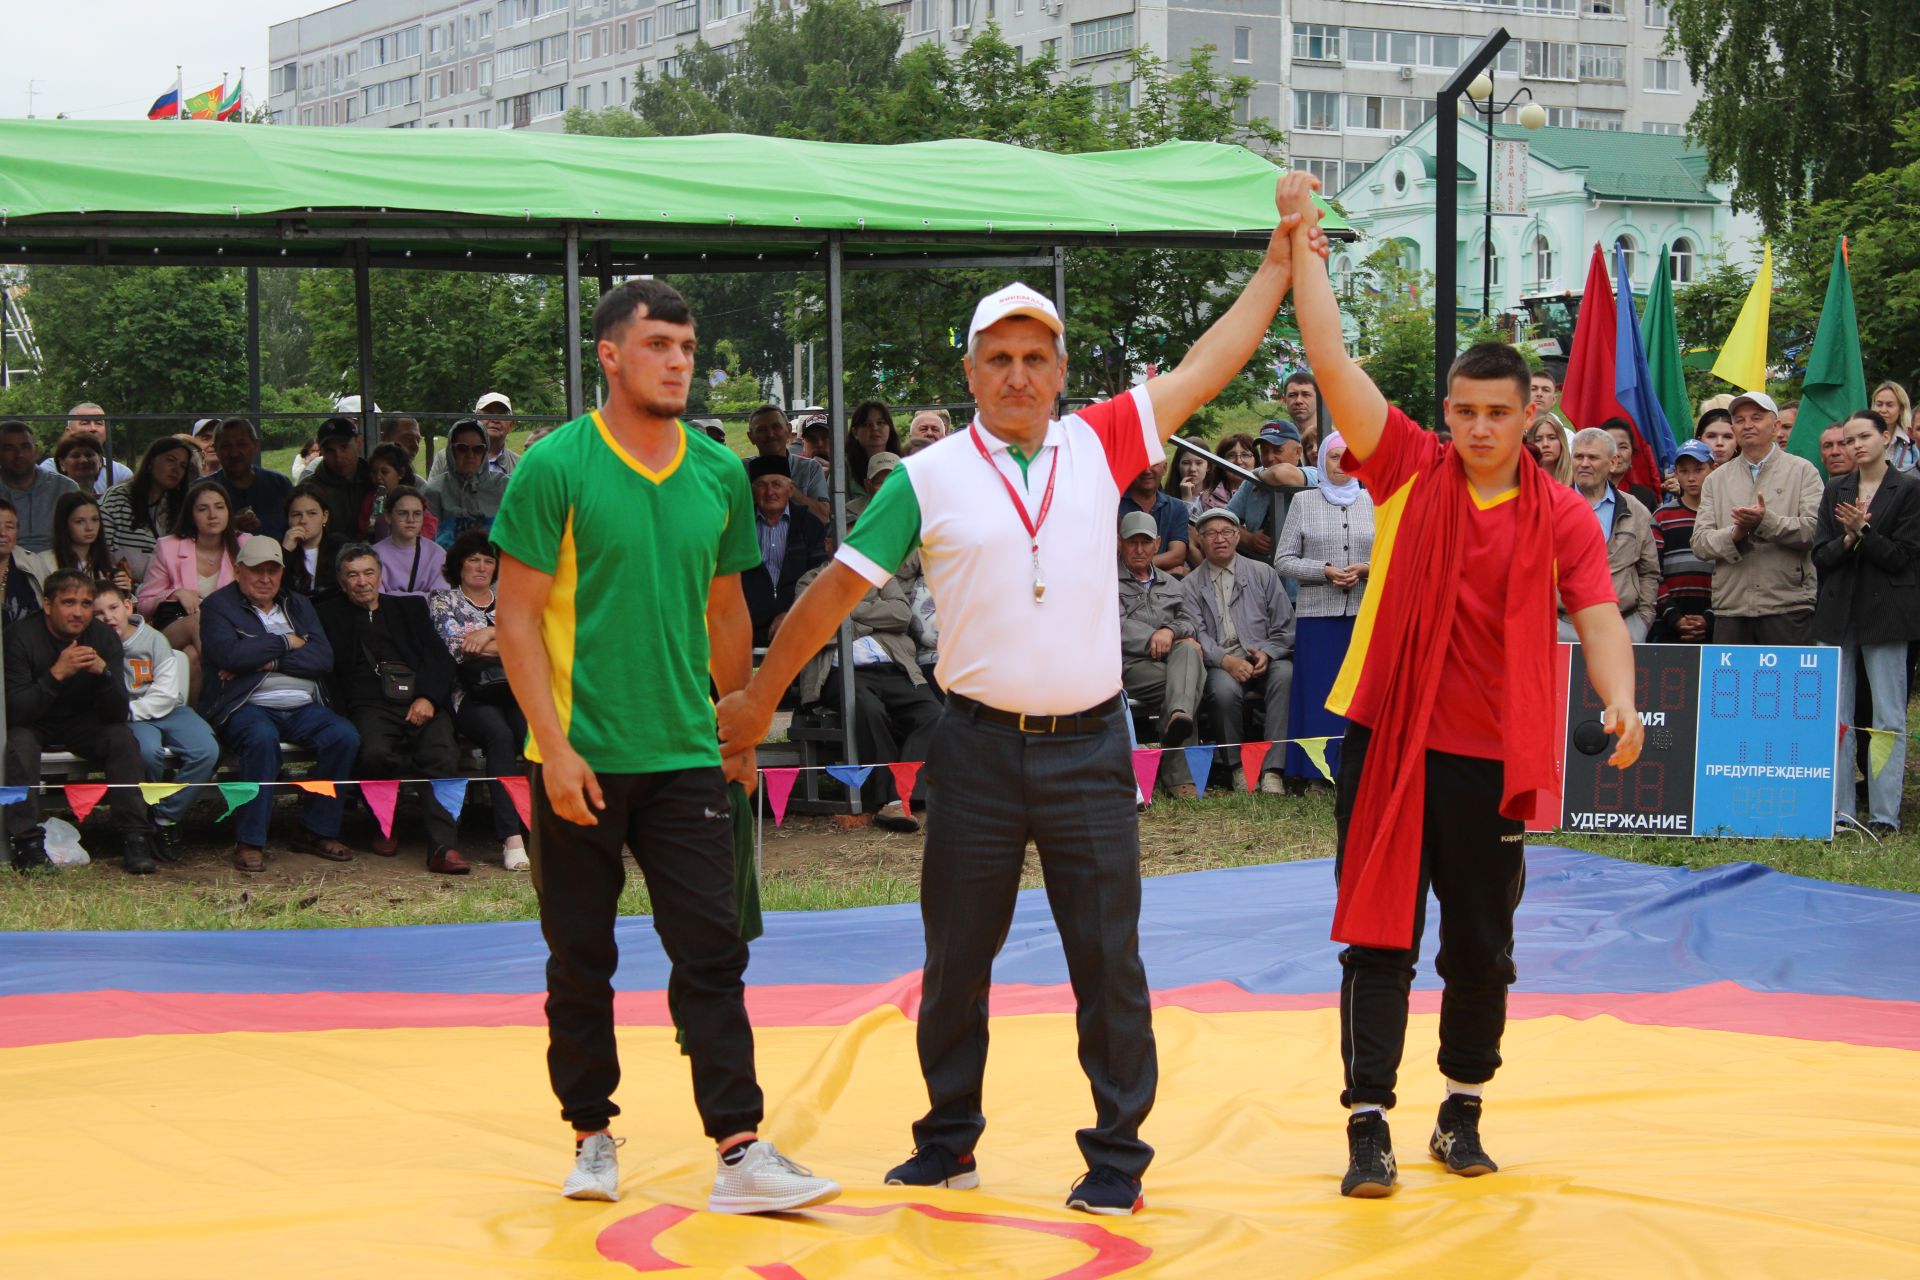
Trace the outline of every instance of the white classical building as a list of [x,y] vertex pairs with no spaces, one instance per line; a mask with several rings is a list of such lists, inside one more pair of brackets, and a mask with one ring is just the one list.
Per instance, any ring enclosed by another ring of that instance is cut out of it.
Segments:
[[[1603,245],[1610,261],[1615,241],[1625,243],[1634,290],[1643,294],[1651,284],[1660,253],[1668,254],[1677,289],[1721,262],[1758,263],[1761,229],[1753,215],[1733,212],[1728,185],[1706,181],[1706,156],[1680,136],[1553,127],[1529,131],[1517,125],[1495,124],[1494,197],[1523,211],[1493,215],[1491,311],[1496,315],[1521,310],[1522,300],[1582,292],[1593,245]],[[1458,269],[1457,306],[1475,313],[1482,307],[1488,139],[1483,125],[1471,119],[1428,120],[1409,133],[1336,195],[1349,221],[1365,238],[1357,245],[1341,248],[1333,264],[1336,282],[1384,242],[1399,247],[1403,264],[1434,272],[1440,251],[1453,253]],[[1437,126],[1458,129],[1459,218],[1457,243],[1445,248],[1434,244],[1438,188],[1434,138]],[[1503,144],[1526,143],[1524,158]]]

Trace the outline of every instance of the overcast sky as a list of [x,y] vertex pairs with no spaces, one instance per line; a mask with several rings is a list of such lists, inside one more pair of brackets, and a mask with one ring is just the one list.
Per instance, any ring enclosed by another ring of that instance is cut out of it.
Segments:
[[245,65],[249,102],[266,97],[268,25],[326,7],[324,0],[191,0],[183,4],[158,4],[143,0],[0,0],[0,117],[17,118],[28,115],[31,82],[33,115],[47,119],[61,112],[86,120],[143,119],[150,104],[173,85],[176,63],[183,67],[188,96],[218,85],[223,71],[235,77]]

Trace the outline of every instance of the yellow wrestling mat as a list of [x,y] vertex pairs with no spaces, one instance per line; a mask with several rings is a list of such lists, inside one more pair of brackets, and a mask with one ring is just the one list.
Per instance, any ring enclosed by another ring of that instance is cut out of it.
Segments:
[[943,1275],[1014,1278],[1404,1276],[1875,1277],[1920,1275],[1920,1056],[1909,1050],[1559,1016],[1516,1018],[1505,1037],[1506,1067],[1489,1092],[1485,1138],[1502,1171],[1475,1181],[1447,1176],[1424,1153],[1439,1090],[1433,1014],[1414,1016],[1396,1120],[1402,1187],[1388,1201],[1347,1201],[1336,1193],[1345,1158],[1334,1011],[1156,1013],[1162,1084],[1145,1136],[1160,1152],[1146,1179],[1147,1211],[1134,1218],[1091,1218],[1062,1208],[1080,1165],[1072,1130],[1092,1117],[1067,1014],[995,1017],[979,1192],[926,1192],[880,1186],[881,1174],[910,1151],[909,1124],[925,1106],[909,1020],[888,1005],[836,1027],[763,1027],[757,1046],[770,1109],[763,1133],[849,1190],[834,1206],[768,1220],[700,1213],[712,1165],[669,1028],[622,1026],[623,1201],[612,1205],[566,1202],[556,1194],[572,1155],[544,1074],[544,1030],[525,1026],[148,1035],[0,1048],[0,1275],[11,1277],[558,1277],[646,1275],[824,1280]]

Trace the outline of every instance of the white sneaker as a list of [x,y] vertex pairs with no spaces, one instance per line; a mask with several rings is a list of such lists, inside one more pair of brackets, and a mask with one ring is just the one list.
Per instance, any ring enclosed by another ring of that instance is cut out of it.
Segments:
[[505,868],[510,871],[525,871],[529,869],[530,865],[529,859],[524,847],[504,846],[503,851],[503,860]]
[[718,1160],[714,1183],[707,1207],[710,1212],[738,1214],[765,1213],[793,1210],[833,1201],[842,1191],[835,1181],[819,1177],[778,1153],[773,1143],[758,1139],[747,1146],[745,1155],[733,1165]]
[[624,1145],[625,1139],[614,1139],[605,1131],[590,1134],[581,1144],[574,1169],[563,1185],[562,1192],[565,1197],[576,1200],[613,1202],[619,1200],[617,1147]]

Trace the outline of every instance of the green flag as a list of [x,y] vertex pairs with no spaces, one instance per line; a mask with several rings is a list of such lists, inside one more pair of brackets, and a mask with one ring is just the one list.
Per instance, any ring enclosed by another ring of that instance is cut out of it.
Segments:
[[1658,267],[1643,312],[1643,328],[1652,392],[1679,444],[1691,438],[1695,416],[1688,393],[1674,307],[1668,254],[1658,254]]
[[1788,450],[1820,467],[1819,436],[1828,427],[1868,404],[1856,311],[1843,237],[1837,244],[1827,290],[1803,385],[1801,406]]

